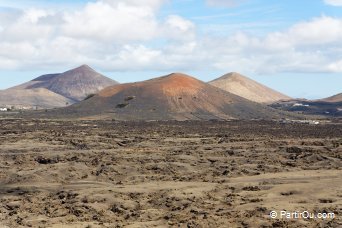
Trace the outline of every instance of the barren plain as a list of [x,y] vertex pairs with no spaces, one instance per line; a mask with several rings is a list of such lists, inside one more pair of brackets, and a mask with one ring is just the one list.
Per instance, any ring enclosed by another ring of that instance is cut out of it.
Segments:
[[[7,118],[0,119],[0,227],[266,227],[342,227],[342,122],[336,122],[317,125],[295,124],[282,124],[270,121],[202,121],[126,122],[104,121],[76,121],[21,119]],[[270,211],[307,211],[311,213],[334,213],[335,217],[327,219],[299,219],[269,218]]]

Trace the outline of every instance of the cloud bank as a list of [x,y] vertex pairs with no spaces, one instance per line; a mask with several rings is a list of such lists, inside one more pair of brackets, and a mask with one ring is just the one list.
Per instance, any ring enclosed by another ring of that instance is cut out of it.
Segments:
[[[138,0],[100,0],[95,2],[91,2],[82,7],[65,12],[36,8],[14,11],[0,11],[0,69],[37,69],[52,68],[56,66],[73,66],[85,63],[105,71],[151,70],[158,71],[199,70],[206,69],[230,71],[248,71],[261,74],[285,72],[342,72],[342,20],[338,18],[323,16],[297,23],[283,31],[271,32],[260,37],[241,30],[229,34],[219,35],[213,34],[201,35],[197,32],[199,25],[192,21],[179,15],[167,15],[163,17],[158,16],[160,8],[166,1],[160,0],[148,0],[143,2]],[[216,1],[210,2],[230,4],[234,1]]]
[[342,6],[342,0],[324,0],[325,3],[329,5],[336,6]]
[[218,7],[232,7],[237,5],[243,1],[239,0],[241,1],[235,0],[206,0],[206,1],[209,6]]

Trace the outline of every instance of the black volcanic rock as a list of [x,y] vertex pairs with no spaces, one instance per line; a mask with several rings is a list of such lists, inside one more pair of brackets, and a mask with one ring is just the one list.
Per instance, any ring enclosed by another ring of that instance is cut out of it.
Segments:
[[342,101],[338,102],[333,102],[322,100],[312,100],[294,99],[292,100],[276,102],[270,105],[273,108],[284,111],[298,113],[306,115],[317,115],[323,117],[335,117],[339,118],[342,117]]

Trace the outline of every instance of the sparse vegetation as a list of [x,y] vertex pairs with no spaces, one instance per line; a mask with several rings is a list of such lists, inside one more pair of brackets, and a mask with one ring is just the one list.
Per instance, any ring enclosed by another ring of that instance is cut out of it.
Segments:
[[116,108],[124,108],[130,104],[128,103],[119,103],[121,104],[117,104]]
[[86,100],[87,100],[93,97],[94,96],[96,95],[94,94],[90,94],[88,95],[83,99]]
[[129,101],[135,99],[135,96],[129,96],[125,98],[125,101]]

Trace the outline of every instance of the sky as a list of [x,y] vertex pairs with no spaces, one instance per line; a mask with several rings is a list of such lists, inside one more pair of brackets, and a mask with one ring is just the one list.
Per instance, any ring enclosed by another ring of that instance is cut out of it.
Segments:
[[204,81],[209,81],[231,72],[238,72],[292,97],[314,99],[330,96],[342,92],[342,0],[211,0],[26,0],[0,0],[0,89],[5,89],[47,73],[63,72],[86,63],[99,72],[122,83],[145,80],[175,72],[186,73]]

